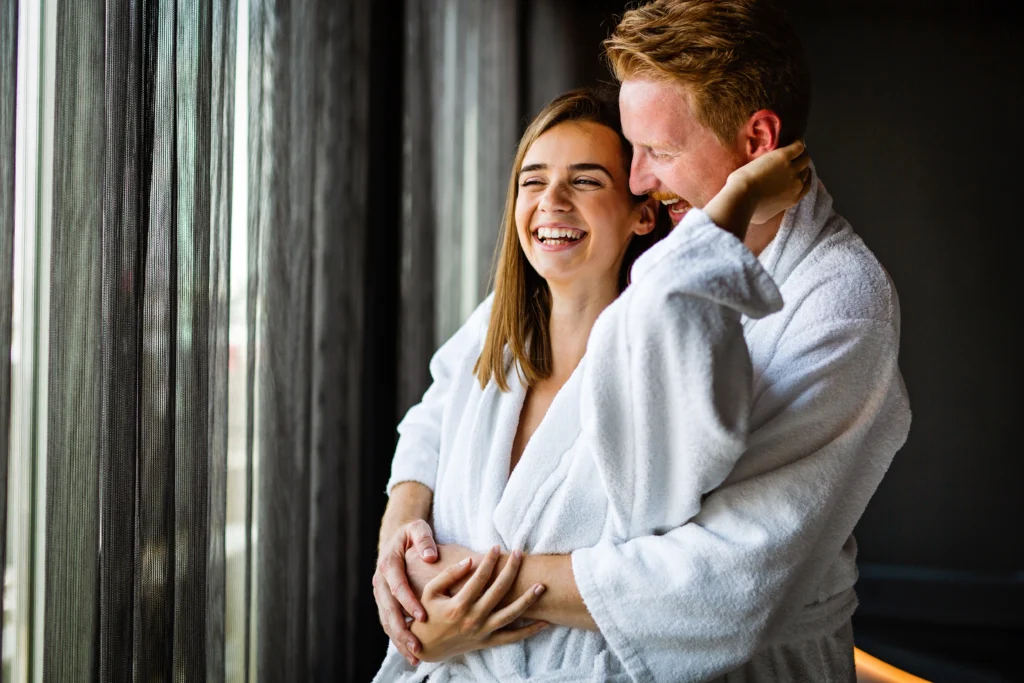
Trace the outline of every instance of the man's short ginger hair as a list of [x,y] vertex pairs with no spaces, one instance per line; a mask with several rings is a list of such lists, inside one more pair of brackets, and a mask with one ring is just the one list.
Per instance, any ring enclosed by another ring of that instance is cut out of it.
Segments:
[[658,0],[626,12],[614,32],[604,43],[606,54],[616,78],[620,81],[635,79],[683,83],[690,91],[697,120],[728,145],[754,112],[765,109],[775,112],[781,119],[780,147],[805,136],[810,106],[810,76],[800,41],[780,8],[769,0]]

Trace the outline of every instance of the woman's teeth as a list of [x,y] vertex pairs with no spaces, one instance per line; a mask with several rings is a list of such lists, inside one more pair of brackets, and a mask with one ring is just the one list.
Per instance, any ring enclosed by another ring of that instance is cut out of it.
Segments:
[[548,245],[558,245],[577,241],[585,235],[583,231],[570,228],[539,228],[536,233],[539,240]]

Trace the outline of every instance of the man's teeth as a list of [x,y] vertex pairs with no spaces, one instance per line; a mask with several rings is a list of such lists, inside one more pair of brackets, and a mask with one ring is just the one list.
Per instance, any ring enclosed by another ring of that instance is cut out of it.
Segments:
[[673,198],[671,199],[666,199],[661,201],[662,204],[666,206],[670,206],[682,200],[679,198]]
[[564,242],[580,240],[586,234],[580,230],[569,228],[548,228],[544,227],[537,230],[537,237],[549,244],[560,244]]

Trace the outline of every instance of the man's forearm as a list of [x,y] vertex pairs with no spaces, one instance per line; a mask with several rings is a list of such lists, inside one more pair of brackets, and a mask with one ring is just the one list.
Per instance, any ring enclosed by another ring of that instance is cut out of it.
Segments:
[[[557,625],[594,631],[599,630],[585,606],[576,584],[572,568],[570,555],[525,555],[515,583],[505,600],[514,599],[538,583],[545,586],[546,590],[536,603],[524,615],[530,619],[543,620]],[[502,561],[507,560],[508,556],[504,554]]]
[[384,514],[382,519],[378,547],[387,539],[391,538],[398,528],[411,521],[419,519],[428,520],[431,512],[433,491],[423,484],[413,481],[399,483],[393,488]]

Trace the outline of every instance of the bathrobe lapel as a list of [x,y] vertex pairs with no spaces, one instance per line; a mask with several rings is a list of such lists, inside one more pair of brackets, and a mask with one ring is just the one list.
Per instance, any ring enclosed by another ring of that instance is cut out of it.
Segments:
[[[812,161],[811,166],[811,188],[798,204],[786,211],[776,236],[760,254],[758,260],[775,282],[777,286],[781,289],[788,278],[815,244],[827,223],[829,215],[832,211],[833,201],[818,177]],[[755,319],[744,316],[742,322],[745,334],[749,334],[765,318]],[[762,358],[753,358],[755,367]]]
[[[480,512],[472,522],[474,527],[472,536],[481,544],[477,549],[485,549],[485,545],[506,542],[495,528],[493,511],[498,507],[506,488],[512,448],[526,394],[526,390],[513,367],[506,377],[510,392],[502,392],[492,380],[484,389],[480,404],[484,406],[493,406],[494,418],[481,414],[473,422],[472,435],[468,442],[470,447],[463,450],[479,471],[472,474],[470,481],[480,482],[479,498],[477,504],[467,501],[470,507]],[[469,491],[468,495],[473,496],[475,492]]]
[[[549,499],[562,480],[571,463],[571,458],[562,456],[575,444],[580,432],[580,400],[579,389],[585,360],[584,358],[554,398],[547,412],[528,442],[517,466],[508,478],[493,516],[494,526],[507,549],[531,550],[529,543],[531,532],[536,531]],[[510,452],[519,415],[516,411],[509,439],[495,439],[495,447],[503,449],[504,458],[492,458],[507,474],[510,461]],[[556,517],[558,511],[547,511],[549,516]],[[519,402],[520,412],[523,402],[522,398]]]

